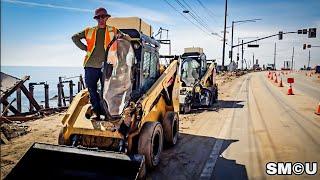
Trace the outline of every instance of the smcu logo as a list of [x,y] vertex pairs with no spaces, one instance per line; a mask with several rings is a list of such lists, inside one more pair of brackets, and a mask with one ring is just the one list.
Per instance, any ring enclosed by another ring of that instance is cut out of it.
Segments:
[[291,162],[277,162],[279,163],[274,162],[270,162],[266,164],[266,173],[269,175],[301,175],[304,173],[308,175],[313,175],[317,174],[317,171],[318,167],[316,162],[308,162],[304,163],[298,162],[293,163]]

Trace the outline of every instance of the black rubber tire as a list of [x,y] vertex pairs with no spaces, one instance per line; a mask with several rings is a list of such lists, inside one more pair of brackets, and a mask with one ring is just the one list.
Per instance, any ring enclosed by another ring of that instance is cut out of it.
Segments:
[[59,131],[58,144],[61,145],[70,145],[70,141],[64,139],[63,135],[64,133],[64,128],[61,128],[60,133]]
[[171,111],[166,113],[162,123],[163,127],[163,131],[165,143],[166,146],[173,146],[177,143],[179,134],[179,118],[177,113]]
[[160,161],[160,157],[163,147],[163,132],[162,125],[158,122],[146,122],[143,126],[140,132],[140,135],[138,145],[138,153],[144,155],[147,169],[152,169],[156,167],[159,163]]
[[189,114],[191,111],[191,104],[184,104],[183,107],[184,105],[183,110],[183,114]]

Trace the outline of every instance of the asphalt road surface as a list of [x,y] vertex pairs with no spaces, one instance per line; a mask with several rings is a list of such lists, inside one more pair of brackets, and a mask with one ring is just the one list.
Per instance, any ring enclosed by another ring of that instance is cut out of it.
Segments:
[[[320,179],[319,167],[320,159],[320,117],[314,113],[319,102],[319,87],[318,81],[299,81],[305,78],[301,75],[297,75],[295,86],[302,89],[295,91],[295,95],[287,95],[287,86],[280,87],[272,81],[267,78],[265,72],[246,74],[220,89],[220,99],[216,107],[209,109],[196,110],[192,114],[180,116],[180,134],[179,142],[175,147],[165,150],[162,157],[160,166],[149,174],[147,178],[158,179],[277,179]],[[318,162],[318,173],[314,176],[307,175],[271,176],[266,174],[266,165],[269,162]],[[310,87],[305,91],[304,87]]]

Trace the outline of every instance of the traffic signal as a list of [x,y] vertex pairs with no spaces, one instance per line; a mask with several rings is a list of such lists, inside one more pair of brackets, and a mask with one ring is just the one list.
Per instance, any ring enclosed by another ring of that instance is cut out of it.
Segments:
[[307,48],[311,48],[311,44],[309,44],[308,43]]
[[302,34],[302,30],[298,30],[298,34]]
[[303,44],[303,50],[307,49],[306,48],[306,44]]
[[308,37],[309,38],[316,38],[316,28],[309,28]]
[[303,29],[303,34],[307,34],[308,30],[307,29]]
[[283,38],[283,31],[279,31],[278,37],[279,35],[279,40],[282,40]]
[[229,51],[229,57],[230,59],[232,55],[232,51]]

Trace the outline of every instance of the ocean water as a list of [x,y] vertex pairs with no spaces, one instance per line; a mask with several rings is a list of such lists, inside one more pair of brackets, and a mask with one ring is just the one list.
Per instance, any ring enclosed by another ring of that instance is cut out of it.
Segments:
[[[14,76],[21,79],[28,74],[30,76],[30,80],[26,81],[24,84],[28,90],[29,86],[29,83],[43,82],[47,82],[49,85],[49,97],[50,99],[57,95],[57,85],[59,81],[59,77],[64,77],[66,78],[71,77],[75,77],[72,80],[75,85],[73,88],[73,94],[77,94],[78,84],[79,78],[74,76],[82,74],[84,79],[84,71],[83,67],[43,67],[21,66],[1,66],[1,72]],[[44,86],[43,85],[39,86],[34,86],[34,97],[39,104],[44,106]],[[24,112],[29,111],[29,103],[27,99],[22,92],[22,111]],[[56,98],[49,101],[49,107],[57,107],[57,102]],[[64,92],[66,97],[69,96],[69,85],[64,83]],[[16,97],[16,93],[13,93],[8,99],[9,103]],[[13,102],[12,106],[16,107],[16,102]]]

